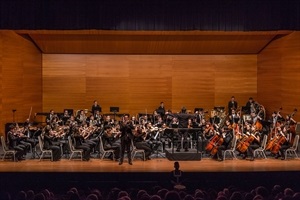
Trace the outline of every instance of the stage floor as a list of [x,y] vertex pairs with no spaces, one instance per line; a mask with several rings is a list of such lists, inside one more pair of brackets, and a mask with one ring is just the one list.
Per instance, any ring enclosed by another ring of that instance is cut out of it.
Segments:
[[[174,161],[170,161],[166,158],[161,157],[155,158],[155,154],[150,161],[143,161],[138,158],[134,159],[133,165],[129,165],[125,160],[122,166],[118,165],[118,162],[107,159],[101,160],[98,158],[93,158],[89,161],[81,161],[78,159],[69,160],[64,158],[56,162],[52,162],[48,159],[44,159],[40,161],[37,159],[28,159],[18,162],[13,162],[9,160],[0,161],[0,172],[170,172],[173,168]],[[199,161],[179,161],[181,170],[185,172],[244,172],[291,171],[300,171],[300,159],[294,158],[289,158],[285,160],[276,159],[271,157],[264,159],[258,158],[253,161],[239,159],[227,159],[221,162],[212,159],[208,157],[204,157]]]

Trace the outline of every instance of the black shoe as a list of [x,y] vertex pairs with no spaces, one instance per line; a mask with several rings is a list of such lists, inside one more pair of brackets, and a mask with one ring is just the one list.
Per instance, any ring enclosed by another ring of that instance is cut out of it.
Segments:
[[188,152],[190,150],[186,149],[185,148],[185,152]]
[[247,157],[247,155],[245,153],[242,157],[242,159],[246,159]]
[[254,161],[254,157],[252,157],[251,156],[250,161]]
[[121,161],[120,160],[119,165],[122,165],[123,163],[123,161]]
[[128,164],[131,165],[132,165],[132,161],[128,161]]
[[180,149],[177,149],[176,152],[180,152]]
[[278,153],[277,156],[276,154],[274,158],[276,159],[280,158],[279,157]]
[[147,157],[146,160],[151,160],[151,158],[149,157]]

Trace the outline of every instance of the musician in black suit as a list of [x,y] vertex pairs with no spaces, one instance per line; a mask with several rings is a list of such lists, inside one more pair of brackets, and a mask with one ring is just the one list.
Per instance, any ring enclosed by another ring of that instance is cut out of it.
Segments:
[[57,116],[54,111],[55,110],[50,110],[50,112],[46,117],[46,122],[48,125],[52,122],[55,117],[57,117]]
[[8,137],[9,149],[12,149],[16,151],[15,157],[15,161],[17,161],[21,160],[25,157],[26,153],[26,146],[20,144],[20,139],[17,134],[16,131],[16,127],[13,125],[10,126],[10,131],[8,131],[7,136]]
[[[194,119],[195,117],[195,115],[193,114],[188,114],[185,107],[182,107],[181,112],[173,115],[175,117],[179,120],[179,128],[188,128],[188,120],[190,119]],[[186,130],[180,130],[179,133],[181,137],[182,139],[183,137],[183,147],[187,153],[188,149],[188,139],[187,141],[188,135],[188,131]],[[181,147],[181,143],[179,140],[177,147],[177,152],[180,152]]]
[[156,110],[157,113],[160,114],[161,117],[164,118],[165,112],[164,102],[161,102],[160,105]]
[[230,101],[228,103],[228,114],[231,115],[232,114],[232,110],[236,110],[238,105],[237,101],[236,101],[234,96],[232,96]]
[[221,133],[223,138],[223,142],[218,148],[217,153],[217,157],[218,161],[223,161],[223,151],[229,148],[231,144],[233,137],[233,130],[231,124],[229,120],[226,120],[226,124],[222,129]]
[[134,136],[133,135],[132,131],[134,128],[132,121],[130,120],[128,115],[125,115],[124,118],[123,122],[121,122],[120,130],[121,132],[121,143],[120,156],[119,165],[122,165],[123,163],[125,151],[127,151],[128,161],[129,164],[132,165],[131,149],[131,143]]
[[53,141],[55,137],[56,136],[51,135],[51,128],[48,124],[45,128],[44,139],[43,137],[44,141],[44,146],[43,148],[48,150],[52,150],[53,160],[54,161],[59,161],[61,158],[61,150],[59,146],[54,144]]
[[97,101],[98,100],[94,100],[94,102],[91,109],[92,115],[94,115],[95,116],[97,111],[101,112],[101,108]]

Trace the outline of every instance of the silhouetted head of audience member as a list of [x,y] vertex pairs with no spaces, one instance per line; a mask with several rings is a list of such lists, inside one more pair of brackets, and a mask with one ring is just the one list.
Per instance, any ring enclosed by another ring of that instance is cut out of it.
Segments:
[[46,199],[43,193],[39,193],[35,195],[33,199],[34,200],[46,200]]
[[179,196],[178,192],[174,191],[170,191],[166,193],[164,200],[181,200],[180,195]]
[[163,199],[164,199],[166,194],[168,191],[168,190],[164,188],[164,189],[159,190],[157,193],[157,195],[158,195]]

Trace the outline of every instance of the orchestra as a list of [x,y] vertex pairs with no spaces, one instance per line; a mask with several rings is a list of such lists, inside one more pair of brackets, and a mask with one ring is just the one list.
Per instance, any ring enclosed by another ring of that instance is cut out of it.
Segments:
[[[145,161],[150,159],[160,150],[162,154],[166,149],[175,148],[177,152],[181,152],[182,147],[187,154],[191,149],[196,149],[204,156],[210,157],[219,161],[223,161],[223,152],[230,147],[234,137],[236,138],[236,153],[242,159],[253,161],[255,156],[254,151],[262,146],[262,137],[267,137],[265,150],[269,157],[285,159],[285,150],[292,146],[296,133],[296,127],[297,123],[293,118],[297,111],[297,109],[283,117],[282,108],[272,113],[271,118],[266,120],[266,111],[263,105],[260,104],[250,97],[245,107],[240,108],[233,95],[228,103],[228,108],[216,107],[210,112],[202,108],[196,108],[193,114],[184,107],[177,113],[170,110],[166,110],[162,101],[159,106],[153,113],[154,117],[146,113],[139,117],[135,116],[124,115],[119,121],[109,115],[101,114],[101,108],[95,100],[89,115],[87,110],[82,109],[73,114],[66,110],[60,115],[56,114],[52,109],[46,117],[45,125],[31,123],[28,118],[22,127],[17,124],[12,125],[6,134],[9,148],[16,150],[16,161],[23,160],[26,156],[38,143],[37,136],[41,135],[44,142],[44,148],[53,150],[53,161],[57,161],[61,159],[64,154],[68,154],[68,148],[65,142],[70,135],[74,143],[75,149],[83,149],[83,161],[89,161],[93,154],[101,154],[99,144],[103,146],[105,150],[110,149],[114,150],[115,160],[122,166],[125,153],[127,153],[128,159],[128,163],[132,165],[131,149],[133,144],[138,149],[143,149],[145,153]],[[173,130],[171,135],[167,130]],[[112,154],[108,158],[113,159]],[[100,142],[100,136],[102,140],[102,144]]]

